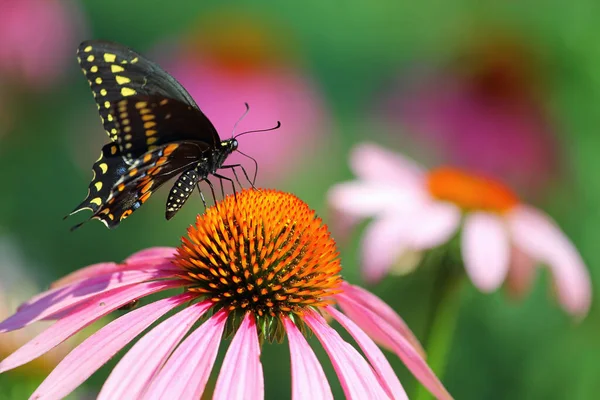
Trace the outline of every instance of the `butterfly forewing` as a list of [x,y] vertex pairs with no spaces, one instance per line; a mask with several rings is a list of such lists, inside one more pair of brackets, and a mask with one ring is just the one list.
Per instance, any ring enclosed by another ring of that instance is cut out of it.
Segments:
[[203,142],[210,146],[216,146],[220,141],[215,129],[205,116],[196,109],[189,105],[176,100],[165,98],[161,96],[153,96],[140,95],[118,101],[116,107],[115,116],[118,130],[117,143],[122,154],[129,158],[136,158],[146,152],[164,144],[176,141],[190,140]]

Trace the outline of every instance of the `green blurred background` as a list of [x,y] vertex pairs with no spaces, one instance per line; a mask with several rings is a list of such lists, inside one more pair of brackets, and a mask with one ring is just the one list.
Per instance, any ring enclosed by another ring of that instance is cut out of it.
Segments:
[[[106,141],[89,88],[75,61],[77,43],[91,37],[118,41],[148,55],[181,79],[226,138],[243,110],[243,101],[250,101],[251,110],[241,129],[268,128],[281,118],[282,128],[275,132],[245,136],[240,147],[259,161],[259,185],[295,192],[335,226],[325,200],[329,186],[352,177],[346,161],[349,150],[359,141],[380,142],[429,166],[451,162],[497,176],[515,187],[524,199],[549,212],[579,248],[595,282],[600,276],[600,180],[597,172],[600,167],[600,47],[598,43],[600,4],[596,0],[560,1],[375,1],[233,2],[133,0],[76,1],[36,0],[0,0],[0,225],[0,286],[4,296],[23,299],[62,275],[92,263],[122,259],[133,252],[151,246],[175,246],[203,205],[196,197],[171,221],[164,221],[165,188],[117,229],[110,231],[95,220],[72,234],[68,229],[85,216],[79,214],[64,222],[61,218],[83,199],[99,149]],[[597,299],[585,321],[574,321],[559,308],[548,289],[550,276],[543,271],[531,292],[517,301],[501,291],[487,296],[466,285],[444,382],[456,399],[593,399],[600,393],[600,316]],[[421,339],[425,334],[434,278],[430,269],[423,268],[406,277],[390,277],[372,289],[397,309]],[[288,346],[265,345],[263,360],[267,399],[290,397]],[[49,371],[38,366],[26,366],[0,377],[0,398],[26,398]],[[345,278],[360,284],[357,247],[363,225],[340,242]],[[92,377],[73,397],[85,398],[98,390],[115,361]],[[410,395],[416,382],[392,354],[388,355]],[[329,362],[319,351],[337,398],[343,396]],[[449,117],[435,100],[448,96],[456,107]]]

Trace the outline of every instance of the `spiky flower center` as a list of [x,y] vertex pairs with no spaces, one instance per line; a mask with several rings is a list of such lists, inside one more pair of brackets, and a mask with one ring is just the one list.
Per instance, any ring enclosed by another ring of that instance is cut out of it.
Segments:
[[255,190],[249,189],[227,198],[198,217],[195,225],[188,228],[188,236],[179,248],[175,263],[183,269],[182,276],[191,282],[188,290],[210,299],[219,308],[224,308],[230,311],[252,311],[258,316],[302,315],[303,311],[310,307],[319,307],[328,303],[328,297],[338,292],[341,281],[339,273],[341,269],[335,243],[324,224],[306,204],[293,195],[270,190]]
[[510,210],[519,203],[518,198],[514,192],[500,182],[484,177],[470,174],[460,169],[448,167],[441,167],[430,171],[427,178],[427,186],[429,191],[434,198],[451,202],[457,205],[466,211],[481,210],[501,213]]

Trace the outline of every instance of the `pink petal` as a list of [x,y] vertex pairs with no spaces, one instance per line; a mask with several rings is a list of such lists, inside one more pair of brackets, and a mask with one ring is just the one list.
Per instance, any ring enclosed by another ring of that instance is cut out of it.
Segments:
[[201,398],[213,367],[218,351],[227,316],[226,312],[220,311],[205,322],[180,344],[146,392],[145,399],[164,399],[169,398],[182,400],[187,399],[193,400]]
[[204,301],[190,306],[164,321],[139,340],[125,355],[112,371],[101,390],[98,399],[132,399],[141,397],[151,382],[170,355],[196,321],[213,305],[210,301]]
[[343,314],[332,307],[327,307],[326,311],[344,327],[349,332],[360,347],[377,374],[381,383],[384,387],[389,395],[394,399],[409,399],[391,366],[382,352],[366,333],[359,328],[356,324]]
[[370,143],[362,143],[355,146],[351,154],[350,162],[353,172],[361,179],[371,181],[377,181],[396,186],[419,185],[424,181],[424,170],[415,162],[397,153],[391,152],[377,145]]
[[510,294],[518,298],[522,297],[530,288],[535,277],[536,267],[534,260],[517,247],[513,246],[511,250],[511,260],[506,282]]
[[531,257],[548,265],[552,271],[559,296],[559,300],[565,309],[572,314],[581,315],[587,314],[591,301],[591,285],[589,273],[578,252],[570,241],[547,215],[531,207],[525,206],[518,206],[508,215],[510,228],[513,235],[514,244]]
[[411,228],[406,236],[406,245],[415,250],[425,250],[433,248],[443,244],[448,241],[457,230],[460,224],[461,214],[460,210],[453,204],[445,202],[432,201],[422,202],[419,207],[413,210],[405,216],[406,219],[405,224]]
[[369,217],[383,212],[387,210],[395,210],[415,203],[418,194],[414,191],[405,190],[401,188],[392,186],[388,183],[380,182],[356,181],[351,181],[334,185],[328,192],[328,202],[336,211],[344,213],[354,217]]
[[484,292],[490,292],[496,290],[504,281],[508,272],[510,251],[509,239],[504,220],[498,215],[482,212],[475,212],[468,215],[465,219],[461,244],[461,249],[466,271],[477,288]]
[[72,307],[95,296],[110,290],[150,280],[169,277],[174,273],[154,270],[145,271],[141,270],[112,273],[84,280],[69,286],[52,289],[37,296],[20,307],[16,313],[0,323],[0,333],[18,329]]
[[357,300],[345,294],[337,297],[339,304],[347,315],[363,330],[376,340],[382,343],[396,353],[406,366],[421,383],[435,396],[439,399],[453,399],[439,380],[428,366],[422,357],[409,341],[377,314],[359,304]]
[[181,286],[182,282],[174,281],[160,281],[156,282],[142,283],[138,285],[117,289],[98,296],[76,308],[73,312],[44,331],[5,359],[0,364],[0,373],[20,366],[42,355],[96,320],[133,300],[164,290]]
[[329,326],[323,317],[319,314],[312,312],[305,315],[304,320],[313,331],[323,346],[330,358],[335,369],[347,399],[389,399],[370,366],[357,350],[342,339],[336,331]]
[[181,295],[160,300],[130,312],[113,321],[96,332],[68,354],[42,383],[31,397],[33,399],[59,399],[65,397],[80,385],[119,351],[164,314],[176,307],[194,298],[191,294],[186,293]]
[[264,397],[264,382],[262,372],[262,366],[260,360],[260,348],[258,338],[257,329],[253,315],[249,312],[245,317],[229,347],[222,365],[214,391],[213,400],[234,400],[238,399],[243,400],[262,400]]
[[[425,357],[425,351],[417,338],[404,321],[390,306],[377,296],[370,292],[357,286],[345,282],[342,284],[343,294],[336,296],[336,300],[347,315],[351,317],[356,324],[360,320],[365,320],[364,310],[370,314],[374,314],[406,339],[422,357]],[[387,336],[377,337],[374,331],[369,329],[372,324],[368,323],[364,325],[359,324],[359,327],[380,344],[391,349],[391,344],[386,344]],[[354,303],[360,304],[360,308],[353,307]],[[359,318],[355,318],[351,316],[357,314],[362,316]],[[343,300],[348,298],[353,302],[347,302]]]
[[73,283],[80,280],[90,278],[97,276],[111,273],[116,272],[122,269],[121,265],[111,262],[105,263],[100,263],[88,266],[84,268],[78,270],[63,277],[58,280],[53,282],[50,286],[51,289],[59,288]]
[[133,254],[123,262],[127,264],[132,264],[150,261],[161,260],[171,260],[176,253],[176,248],[170,247],[155,247],[151,248],[145,249]]
[[362,242],[362,261],[363,267],[362,272],[366,281],[370,283],[377,283],[387,274],[394,263],[407,248],[403,245],[406,227],[403,220],[400,216],[388,215],[384,215],[375,220],[366,228]]
[[334,399],[326,377],[321,365],[305,338],[293,322],[287,318],[283,320],[287,335],[290,349],[292,376],[292,400],[313,399]]
[[124,263],[114,263],[112,262],[95,264],[78,270],[61,278],[51,284],[51,288],[58,288],[85,279],[93,278],[98,276],[115,272],[130,270],[147,270],[151,269],[164,270],[171,270],[178,271],[178,267],[172,264],[171,259],[174,248],[157,247],[148,249],[138,252],[126,259]]

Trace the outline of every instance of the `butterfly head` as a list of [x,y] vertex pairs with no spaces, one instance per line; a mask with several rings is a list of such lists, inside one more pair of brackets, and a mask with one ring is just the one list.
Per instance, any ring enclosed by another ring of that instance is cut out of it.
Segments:
[[223,153],[230,154],[235,151],[236,151],[238,147],[238,143],[237,139],[233,138],[232,139],[222,140],[220,144]]

